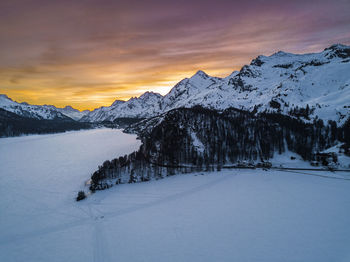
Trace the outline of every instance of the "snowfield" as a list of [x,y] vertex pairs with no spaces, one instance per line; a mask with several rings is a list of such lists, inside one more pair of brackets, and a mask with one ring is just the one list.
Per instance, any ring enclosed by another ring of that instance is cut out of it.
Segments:
[[83,183],[102,161],[136,150],[140,144],[133,135],[123,134],[120,130],[101,129],[50,135],[41,135],[0,139],[0,261],[82,261],[86,262],[121,261],[276,261],[328,261],[350,261],[350,173],[322,172],[323,177],[316,176],[321,172],[302,171],[294,172],[251,170],[226,170],[218,172],[179,175],[156,181],[116,186],[108,190],[98,192],[79,202],[75,202],[76,192],[85,187]]

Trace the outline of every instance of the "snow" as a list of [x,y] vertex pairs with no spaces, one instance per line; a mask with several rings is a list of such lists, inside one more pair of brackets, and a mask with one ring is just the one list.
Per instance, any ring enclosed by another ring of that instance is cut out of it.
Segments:
[[268,161],[271,162],[273,167],[277,167],[294,168],[314,168],[310,163],[309,161],[304,161],[301,156],[288,150],[282,154],[278,154],[278,152],[275,153],[273,158]]
[[193,146],[197,151],[198,152],[202,154],[204,153],[205,149],[204,145],[203,144],[198,138],[195,132],[191,130],[190,131],[191,138],[192,140],[192,144]]
[[322,153],[335,153],[337,156],[338,160],[338,168],[342,169],[346,169],[350,168],[350,157],[344,154],[344,152],[342,152],[341,147],[343,144],[344,143],[340,143],[332,147],[327,149],[327,150],[322,151]]
[[321,172],[293,172],[253,170],[226,170],[219,172],[178,175],[155,181],[133,184],[120,185],[104,191],[100,191],[79,202],[75,202],[74,198],[92,171],[105,160],[135,150],[140,144],[133,135],[122,134],[120,130],[101,129],[50,135],[41,135],[0,139],[0,260],[8,262],[15,261],[96,261],[264,261],[268,262],[279,261],[350,261],[349,245],[350,241],[350,173],[322,172],[323,177],[317,176]]
[[[77,131],[51,135],[38,135],[0,139],[0,261],[74,261],[71,257],[81,258],[89,262],[91,245],[89,237],[90,227],[89,222],[86,218],[86,212],[74,200],[79,190],[84,188],[84,183],[103,161],[136,150],[140,144],[135,135],[126,135],[119,130],[105,129],[95,129],[86,131]],[[74,247],[81,241],[78,248]]]

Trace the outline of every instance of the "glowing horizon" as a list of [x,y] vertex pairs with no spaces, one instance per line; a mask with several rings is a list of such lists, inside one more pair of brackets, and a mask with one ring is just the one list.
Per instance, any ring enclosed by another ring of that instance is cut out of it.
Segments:
[[280,50],[295,53],[318,52],[335,43],[350,44],[350,2],[341,0],[300,1],[255,0],[250,2],[220,0],[215,2],[203,0],[185,1],[169,1],[153,0],[142,2],[130,0],[72,1],[65,0],[59,1],[29,0],[25,2],[16,0],[0,2],[0,92],[19,102],[27,102],[31,104],[50,104],[60,107],[70,105],[80,110],[89,109],[111,105],[116,99],[125,100],[140,95],[146,91],[154,91],[164,95],[181,79],[191,76],[200,69],[213,76],[225,76],[247,64],[258,55],[269,55]]

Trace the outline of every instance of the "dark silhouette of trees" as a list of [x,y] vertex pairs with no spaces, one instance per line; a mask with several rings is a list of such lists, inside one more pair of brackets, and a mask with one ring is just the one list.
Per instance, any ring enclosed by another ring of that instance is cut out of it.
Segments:
[[[266,113],[255,114],[233,108],[220,112],[198,107],[188,109],[182,108],[170,111],[158,117],[143,121],[128,129],[127,132],[137,132],[142,141],[140,149],[132,154],[109,161],[105,161],[92,175],[91,190],[108,188],[111,183],[107,182],[110,178],[117,183],[132,183],[162,178],[177,173],[183,173],[204,170],[208,171],[219,170],[225,165],[245,161],[267,161],[277,153],[281,154],[287,150],[300,154],[305,160],[312,160],[314,153],[329,147],[339,140],[349,141],[349,123],[343,128],[338,128],[335,122],[329,121],[326,126],[322,120],[316,120],[312,123],[306,123],[297,118],[276,113]],[[305,114],[311,110],[306,106]]]
[[78,201],[82,200],[86,198],[85,192],[83,191],[79,191],[77,197],[76,196],[76,201]]

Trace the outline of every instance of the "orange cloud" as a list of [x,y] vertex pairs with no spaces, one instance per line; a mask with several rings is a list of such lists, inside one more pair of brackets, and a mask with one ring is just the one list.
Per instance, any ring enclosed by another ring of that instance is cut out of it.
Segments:
[[62,107],[68,104],[80,109],[91,109],[104,105],[109,105],[116,99],[128,99],[149,90],[166,94],[174,84],[183,78],[190,76],[200,69],[214,76],[225,76],[236,70],[258,55],[263,54],[268,55],[281,49],[291,52],[305,52],[318,51],[335,42],[350,43],[350,1],[335,2],[330,0],[308,1],[279,1],[275,0],[259,1],[233,1],[219,0],[214,3],[206,0],[184,1],[152,0],[143,2],[130,0],[70,1],[66,0],[56,1],[35,0],[26,2],[14,0],[0,3],[0,93],[4,93],[16,100],[37,104],[52,104]]

